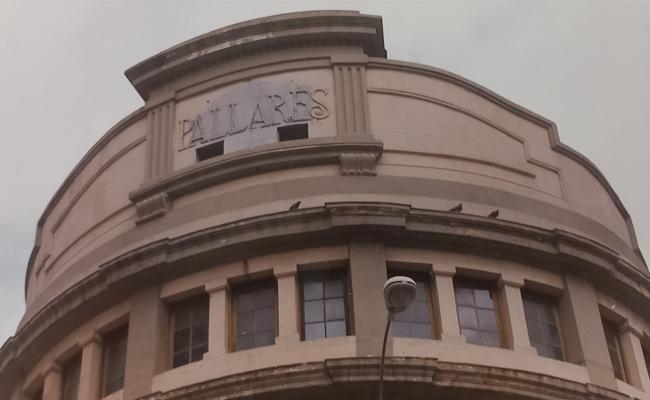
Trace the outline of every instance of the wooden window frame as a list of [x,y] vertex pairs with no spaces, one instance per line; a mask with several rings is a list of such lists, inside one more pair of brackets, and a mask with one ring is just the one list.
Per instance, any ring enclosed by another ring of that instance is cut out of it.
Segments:
[[[605,318],[602,318],[603,329],[605,336],[608,353],[612,363],[612,367],[615,377],[623,382],[627,382],[627,372],[625,368],[624,358],[620,341],[620,335],[617,323]],[[612,353],[612,347],[607,339],[608,335],[608,330],[614,342],[614,346],[613,350],[615,350],[618,362],[620,366],[620,376],[617,376],[617,370],[614,365],[614,361]]]
[[[209,352],[209,322],[210,316],[209,312],[210,304],[210,296],[206,293],[201,293],[175,302],[169,305],[169,332],[171,333],[169,336],[169,358],[168,363],[170,369],[178,368],[195,362],[201,361],[206,353]],[[192,313],[192,306],[204,301],[207,308],[207,317],[205,321],[200,321],[199,324],[206,322],[208,323],[208,336],[205,344],[207,347],[206,351],[201,355],[201,359],[192,360],[192,351],[193,347],[192,340],[193,332],[196,325],[190,315],[190,324],[188,325],[190,338],[188,352],[188,362],[174,367],[174,357],[178,352],[174,348],[174,340],[177,333],[176,326],[176,316],[175,312],[182,307],[190,307],[190,313]]]
[[[354,335],[352,312],[353,305],[351,297],[351,284],[349,268],[343,267],[341,268],[310,269],[299,271],[298,275],[299,297],[299,317],[301,341],[305,341],[305,324],[304,305],[305,301],[303,279],[311,275],[321,276],[332,275],[339,275],[344,283],[343,292],[343,298],[346,328],[346,332],[345,336],[349,336]],[[310,340],[316,340],[325,339],[329,336],[325,336],[322,338]],[[325,318],[324,323],[328,322]],[[323,301],[326,299],[323,296]]]
[[[562,327],[560,323],[559,307],[557,298],[551,295],[532,290],[526,288],[522,288],[521,293],[523,302],[525,297],[529,296],[535,299],[539,299],[543,301],[548,301],[552,307],[555,326],[558,332],[560,345],[561,358],[548,357],[540,355],[542,357],[554,359],[560,361],[566,361],[566,350]],[[525,314],[525,308],[524,310],[524,319],[527,320],[527,316]],[[527,331],[529,329],[527,321],[526,322]],[[531,346],[535,347],[532,342],[531,340]],[[530,340],[530,334],[528,331],[529,338]],[[542,344],[549,345],[544,343]]]
[[[104,336],[102,355],[102,366],[100,392],[101,393],[100,397],[102,398],[123,389],[126,370],[126,356],[128,352],[128,325],[124,325],[111,331]],[[124,362],[124,370],[122,378],[122,387],[111,392],[107,392],[107,373],[108,369],[107,362],[108,362],[107,355],[107,344],[116,339],[117,338],[122,338],[124,336],[125,343]]]
[[[489,279],[474,278],[461,275],[458,275],[453,278],[454,294],[456,296],[456,289],[458,286],[467,288],[488,290],[490,293],[494,308],[495,320],[497,327],[497,332],[499,336],[499,346],[493,346],[482,344],[478,344],[467,342],[469,344],[497,348],[506,348],[506,341],[505,328],[503,324],[502,306],[499,300],[499,289],[496,281]],[[459,311],[458,299],[455,298],[457,316],[459,327],[459,331],[462,331],[461,318]]]
[[274,344],[276,343],[276,339],[279,331],[278,320],[278,289],[277,280],[275,277],[271,276],[234,283],[229,286],[229,303],[228,308],[229,312],[228,325],[229,323],[228,336],[228,351],[233,352],[249,350],[259,347],[265,347],[263,346],[259,346],[238,350],[236,349],[237,341],[237,306],[236,302],[237,292],[242,291],[250,290],[255,287],[259,287],[269,283],[273,286],[275,295],[274,298]]
[[[438,323],[435,313],[434,300],[433,294],[434,286],[432,280],[432,274],[433,273],[421,270],[412,270],[396,267],[391,267],[389,264],[387,272],[388,277],[399,276],[401,275],[410,277],[417,281],[422,280],[426,282],[427,302],[427,307],[430,329],[430,336],[429,340],[435,340],[438,335],[437,327]],[[393,334],[394,337],[410,338],[419,339],[425,339],[423,338],[417,338],[410,336],[396,336]]]

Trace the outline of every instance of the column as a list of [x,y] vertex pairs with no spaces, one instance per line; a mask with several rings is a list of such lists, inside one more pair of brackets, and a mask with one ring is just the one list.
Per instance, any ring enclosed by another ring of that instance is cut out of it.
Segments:
[[63,379],[61,366],[57,363],[52,363],[48,369],[44,373],[43,396],[43,400],[61,400],[62,396],[62,384],[63,386],[62,377]]
[[279,329],[276,343],[280,344],[287,343],[294,343],[300,341],[300,331],[298,323],[299,319],[298,294],[296,278],[297,276],[297,265],[285,265],[287,266],[274,267],[273,271],[277,280],[278,298],[278,325]]
[[82,356],[80,378],[78,392],[78,398],[88,400],[97,400],[99,397],[101,374],[102,353],[103,349],[101,336],[94,331],[92,334],[80,343],[82,350]]
[[435,277],[436,300],[434,306],[439,335],[442,341],[461,343],[465,343],[465,339],[460,333],[456,304],[453,280],[455,272],[455,268],[451,267],[446,268],[434,265],[433,270]]
[[132,400],[151,393],[153,377],[167,368],[168,346],[168,312],[160,298],[160,286],[156,285],[138,291],[132,295],[129,322],[123,400]]
[[[353,295],[354,325],[357,344],[357,356],[380,356],[387,317],[383,296],[383,286],[387,278],[385,250],[383,243],[371,241],[357,241],[349,243],[350,274]],[[388,342],[386,354],[392,355],[392,348]]]
[[208,350],[207,357],[222,356],[228,351],[228,324],[227,295],[228,285],[227,280],[223,278],[205,284],[205,291],[210,295],[209,314],[209,327]]
[[597,303],[597,296],[592,284],[586,280],[568,274],[564,276],[565,290],[559,302],[560,320],[564,333],[567,360],[587,367],[591,383],[617,391],[617,384],[614,376],[602,325],[601,317]]
[[521,292],[521,288],[524,284],[523,280],[519,281],[504,279],[503,276],[499,280],[499,304],[501,307],[500,314],[503,321],[502,325],[505,336],[505,340],[507,347],[513,350],[521,352],[526,352],[532,355],[536,355],[536,350],[531,346],[526,323]]
[[622,357],[628,381],[632,385],[640,389],[650,393],[650,378],[647,369],[640,338],[642,337],[640,330],[631,327],[629,323],[625,323],[622,328],[619,335],[621,347]]

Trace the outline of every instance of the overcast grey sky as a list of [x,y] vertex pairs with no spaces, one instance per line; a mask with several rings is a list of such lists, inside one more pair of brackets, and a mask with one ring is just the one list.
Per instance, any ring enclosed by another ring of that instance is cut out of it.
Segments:
[[163,2],[12,3],[0,1],[0,188],[0,269],[0,344],[13,333],[24,308],[24,273],[33,243],[36,222],[48,201],[80,158],[113,124],[144,103],[122,73],[130,66],[182,41],[229,24],[265,15],[310,9],[354,9],[383,16],[385,39],[389,57],[436,66],[466,77],[557,123],[562,141],[589,157],[604,173],[633,217],[641,248],[650,259],[650,39],[650,2],[626,3],[547,3],[323,2]]

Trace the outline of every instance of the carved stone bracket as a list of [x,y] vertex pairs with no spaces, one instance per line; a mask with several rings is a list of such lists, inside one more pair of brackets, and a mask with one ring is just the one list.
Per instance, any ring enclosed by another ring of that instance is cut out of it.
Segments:
[[371,176],[376,176],[375,166],[379,157],[379,154],[370,152],[369,153],[361,152],[356,152],[352,153],[342,153],[339,158],[341,169],[341,174],[344,175]]
[[141,224],[164,215],[171,209],[171,201],[167,193],[163,192],[154,195],[136,203],[135,208],[136,206],[137,215],[136,224]]

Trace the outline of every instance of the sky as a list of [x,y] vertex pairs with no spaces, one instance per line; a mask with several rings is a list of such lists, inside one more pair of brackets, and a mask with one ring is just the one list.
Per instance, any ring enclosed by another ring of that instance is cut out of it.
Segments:
[[280,13],[313,9],[349,9],[383,16],[385,42],[389,58],[431,65],[463,76],[557,123],[562,141],[588,157],[602,170],[633,218],[641,250],[650,261],[650,57],[650,2],[396,2],[171,2],[0,2],[0,204],[0,344],[13,334],[24,309],[24,273],[34,241],[36,223],[49,200],[78,161],[111,126],[144,103],[123,74],[127,68],[167,48],[198,35],[240,21]]

